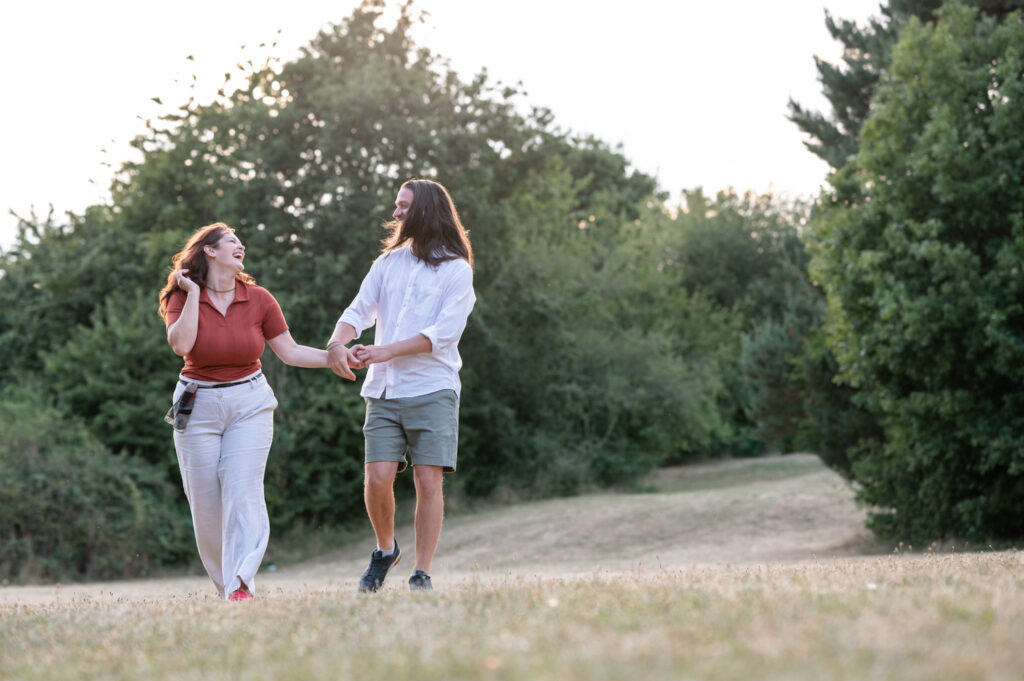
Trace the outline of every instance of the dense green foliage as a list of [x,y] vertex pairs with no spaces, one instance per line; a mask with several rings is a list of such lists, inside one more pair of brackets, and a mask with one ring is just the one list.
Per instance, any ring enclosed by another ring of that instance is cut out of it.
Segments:
[[[475,246],[477,303],[461,345],[464,360],[460,475],[451,477],[449,493],[467,497],[564,495],[594,485],[630,484],[661,463],[723,452],[749,453],[762,449],[744,402],[749,391],[740,365],[741,335],[782,309],[789,282],[806,275],[796,231],[807,209],[777,205],[770,197],[687,194],[684,210],[670,210],[654,179],[631,169],[623,156],[597,139],[576,137],[556,127],[550,111],[527,108],[519,91],[490,83],[485,74],[463,81],[440,58],[410,42],[411,9],[406,6],[393,28],[381,27],[381,3],[368,1],[345,21],[322,32],[294,62],[255,67],[245,87],[202,104],[190,103],[156,121],[134,143],[143,157],[121,168],[114,180],[111,206],[94,206],[65,225],[52,220],[26,222],[16,247],[3,254],[0,294],[0,384],[14,389],[34,385],[49,431],[67,426],[68,440],[40,440],[37,465],[57,466],[69,454],[63,444],[80,438],[82,450],[168,485],[148,497],[168,506],[167,533],[187,537],[188,520],[165,412],[180,362],[166,344],[154,297],[166,275],[170,257],[196,227],[219,220],[234,226],[247,246],[249,271],[278,298],[298,342],[322,345],[376,255],[398,186],[407,177],[437,177],[450,188]],[[267,353],[263,364],[280,402],[267,478],[267,499],[275,531],[362,521],[362,401],[357,388],[325,370],[294,370]],[[55,559],[40,574],[107,574],[108,569],[72,568]],[[147,550],[146,564],[174,560],[184,554],[175,550]]]
[[[826,24],[829,34],[843,45],[842,63],[834,64],[816,57],[816,64],[823,92],[831,107],[830,115],[807,110],[794,100],[789,101],[790,119],[809,137],[806,147],[835,169],[839,169],[857,152],[861,127],[870,113],[871,101],[879,82],[891,63],[893,47],[898,39],[900,30],[912,16],[923,22],[933,22],[943,0],[889,0],[880,5],[880,16],[869,18],[863,26],[847,20],[837,20],[826,9]],[[1024,6],[1022,0],[972,0],[971,4],[986,14],[999,17]]]
[[979,538],[1024,536],[1024,422],[1021,386],[1024,381],[1024,281],[1020,272],[1024,255],[1024,27],[1018,13],[998,20],[957,2],[942,6],[937,23],[908,20],[864,124],[858,153],[831,180],[834,190],[827,195],[814,231],[814,271],[828,292],[830,344],[837,356],[842,380],[857,391],[860,402],[880,419],[885,441],[861,449],[851,468],[865,502],[877,508],[872,526],[889,535],[914,539],[953,535]]
[[[448,493],[470,499],[568,494],[593,486],[630,485],[659,465],[704,456],[810,449],[855,483],[878,531],[902,538],[1020,536],[1024,491],[1020,389],[1023,358],[1020,262],[1024,253],[1021,22],[1008,3],[980,3],[985,12],[927,2],[890,2],[866,29],[828,21],[847,49],[845,67],[821,71],[835,118],[790,112],[837,171],[819,207],[750,194],[687,192],[676,209],[654,181],[599,139],[577,137],[557,127],[550,111],[527,108],[522,93],[478,75],[466,81],[409,38],[413,10],[405,4],[394,27],[382,27],[382,2],[368,0],[346,20],[321,32],[294,61],[248,68],[246,86],[165,114],[134,142],[142,157],[117,171],[110,201],[60,223],[52,217],[25,221],[16,247],[0,254],[0,467],[12,483],[1,500],[0,573],[21,578],[133,574],[192,558],[190,526],[168,426],[162,421],[181,362],[167,346],[155,299],[174,253],[198,226],[221,220],[239,229],[250,272],[278,298],[298,343],[322,346],[377,253],[396,190],[405,178],[434,176],[450,188],[475,246],[477,303],[463,338],[460,474],[450,478]],[[327,371],[289,368],[268,352],[263,365],[280,403],[265,490],[275,532],[362,521],[362,402],[357,388]],[[400,476],[399,494],[408,494],[412,476]]]
[[[807,257],[798,233],[806,219],[807,208],[799,204],[787,205],[769,196],[723,192],[712,201],[695,191],[686,195],[687,210],[677,215],[669,230],[668,260],[664,268],[691,295],[704,297],[717,310],[728,311],[733,325],[728,335],[720,338],[718,351],[705,350],[723,384],[718,409],[733,432],[724,441],[734,453],[755,454],[767,447],[788,449],[800,445],[789,436],[795,425],[778,432],[769,424],[776,419],[781,405],[776,403],[780,396],[770,383],[793,373],[789,365],[774,373],[756,369],[752,353],[743,350],[751,334],[756,335],[763,326],[781,320],[793,296],[807,286]],[[798,393],[786,396],[781,409],[793,409],[802,421],[803,408]],[[761,345],[763,352],[783,352],[787,357],[800,355],[801,346],[783,348],[773,343]],[[759,402],[772,405],[765,409],[757,409]]]
[[194,549],[187,516],[179,517],[180,507],[172,502],[176,491],[159,470],[131,457],[111,454],[78,420],[56,411],[26,389],[0,398],[0,422],[5,426],[0,443],[0,513],[0,574],[21,579],[44,576],[103,577],[146,574],[154,568],[177,561]]
[[835,64],[815,57],[818,78],[831,109],[830,115],[808,110],[792,98],[789,102],[790,118],[809,138],[805,143],[808,149],[835,169],[840,168],[857,151],[860,129],[869,112],[871,99],[878,81],[890,62],[892,45],[896,40],[900,26],[909,15],[930,15],[941,4],[941,0],[892,0],[880,6],[882,17],[870,17],[863,27],[849,20],[838,20],[826,9],[826,27],[832,37],[843,45],[842,64]]

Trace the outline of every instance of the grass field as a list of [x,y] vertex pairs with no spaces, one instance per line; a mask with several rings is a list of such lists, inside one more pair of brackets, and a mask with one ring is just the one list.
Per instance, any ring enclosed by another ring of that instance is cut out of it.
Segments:
[[[361,541],[320,558],[260,576],[256,602],[228,603],[216,600],[205,577],[78,585],[0,588],[0,679],[529,679],[1020,679],[1024,668],[1024,552],[884,552],[862,532],[862,517],[845,486],[812,457],[784,457],[696,466],[660,472],[645,494],[604,494],[540,502],[453,517],[446,526],[434,572],[436,592],[413,595],[406,590],[404,560],[381,593],[370,597],[353,593],[371,544]],[[398,534],[411,547],[408,529]]]

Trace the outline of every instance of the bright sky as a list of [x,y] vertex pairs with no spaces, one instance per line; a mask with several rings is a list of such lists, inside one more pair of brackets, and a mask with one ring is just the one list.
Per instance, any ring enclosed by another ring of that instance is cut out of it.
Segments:
[[[726,3],[656,0],[601,3],[590,0],[520,0],[500,3],[483,0],[418,0],[414,6],[429,13],[427,23],[416,28],[419,43],[446,57],[465,79],[485,68],[493,79],[526,87],[528,104],[551,108],[559,126],[618,145],[635,168],[654,175],[675,198],[685,189],[701,186],[710,192],[731,186],[788,195],[813,195],[824,181],[826,165],[804,149],[799,131],[786,118],[789,96],[816,109],[825,109],[812,56],[836,62],[841,50],[824,27],[824,10],[860,22],[878,11],[878,0],[738,0]],[[287,61],[324,26],[346,18],[359,0],[293,0],[289,2],[184,0],[167,3],[110,0],[37,2],[8,2],[0,12],[0,59],[4,72],[4,99],[0,123],[0,249],[13,244],[16,220],[7,212],[46,214],[51,203],[59,213],[105,201],[113,167],[133,156],[127,142],[143,129],[137,116],[150,117],[160,113],[153,96],[174,107],[186,101],[191,74],[198,74],[196,93],[206,101],[240,59],[263,59],[276,39],[275,53]]]

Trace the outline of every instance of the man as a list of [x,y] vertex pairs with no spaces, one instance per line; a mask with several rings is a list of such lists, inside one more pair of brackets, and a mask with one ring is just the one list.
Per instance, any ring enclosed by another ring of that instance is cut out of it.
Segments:
[[[351,305],[344,311],[327,346],[330,367],[337,375],[354,378],[349,367],[370,367],[360,393],[366,400],[364,502],[378,542],[358,587],[361,592],[376,592],[383,584],[388,571],[400,561],[401,551],[394,535],[395,502],[393,488],[396,474],[406,468],[406,450],[413,463],[416,498],[415,522],[415,561],[409,583],[412,590],[432,590],[429,568],[438,543],[443,519],[442,477],[456,469],[461,359],[457,347],[475,300],[472,269],[473,255],[469,239],[446,188],[432,180],[410,180],[401,186],[381,254],[372,265]],[[345,347],[376,322],[375,345]]]

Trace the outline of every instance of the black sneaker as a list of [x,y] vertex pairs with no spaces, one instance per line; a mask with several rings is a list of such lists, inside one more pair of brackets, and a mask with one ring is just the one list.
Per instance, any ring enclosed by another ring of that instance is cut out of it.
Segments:
[[375,592],[383,586],[388,571],[399,562],[401,553],[397,540],[394,540],[394,552],[385,557],[380,549],[372,551],[369,566],[363,574],[359,584],[359,592]]
[[428,574],[421,570],[417,570],[409,577],[409,588],[413,591],[432,591],[431,577]]

